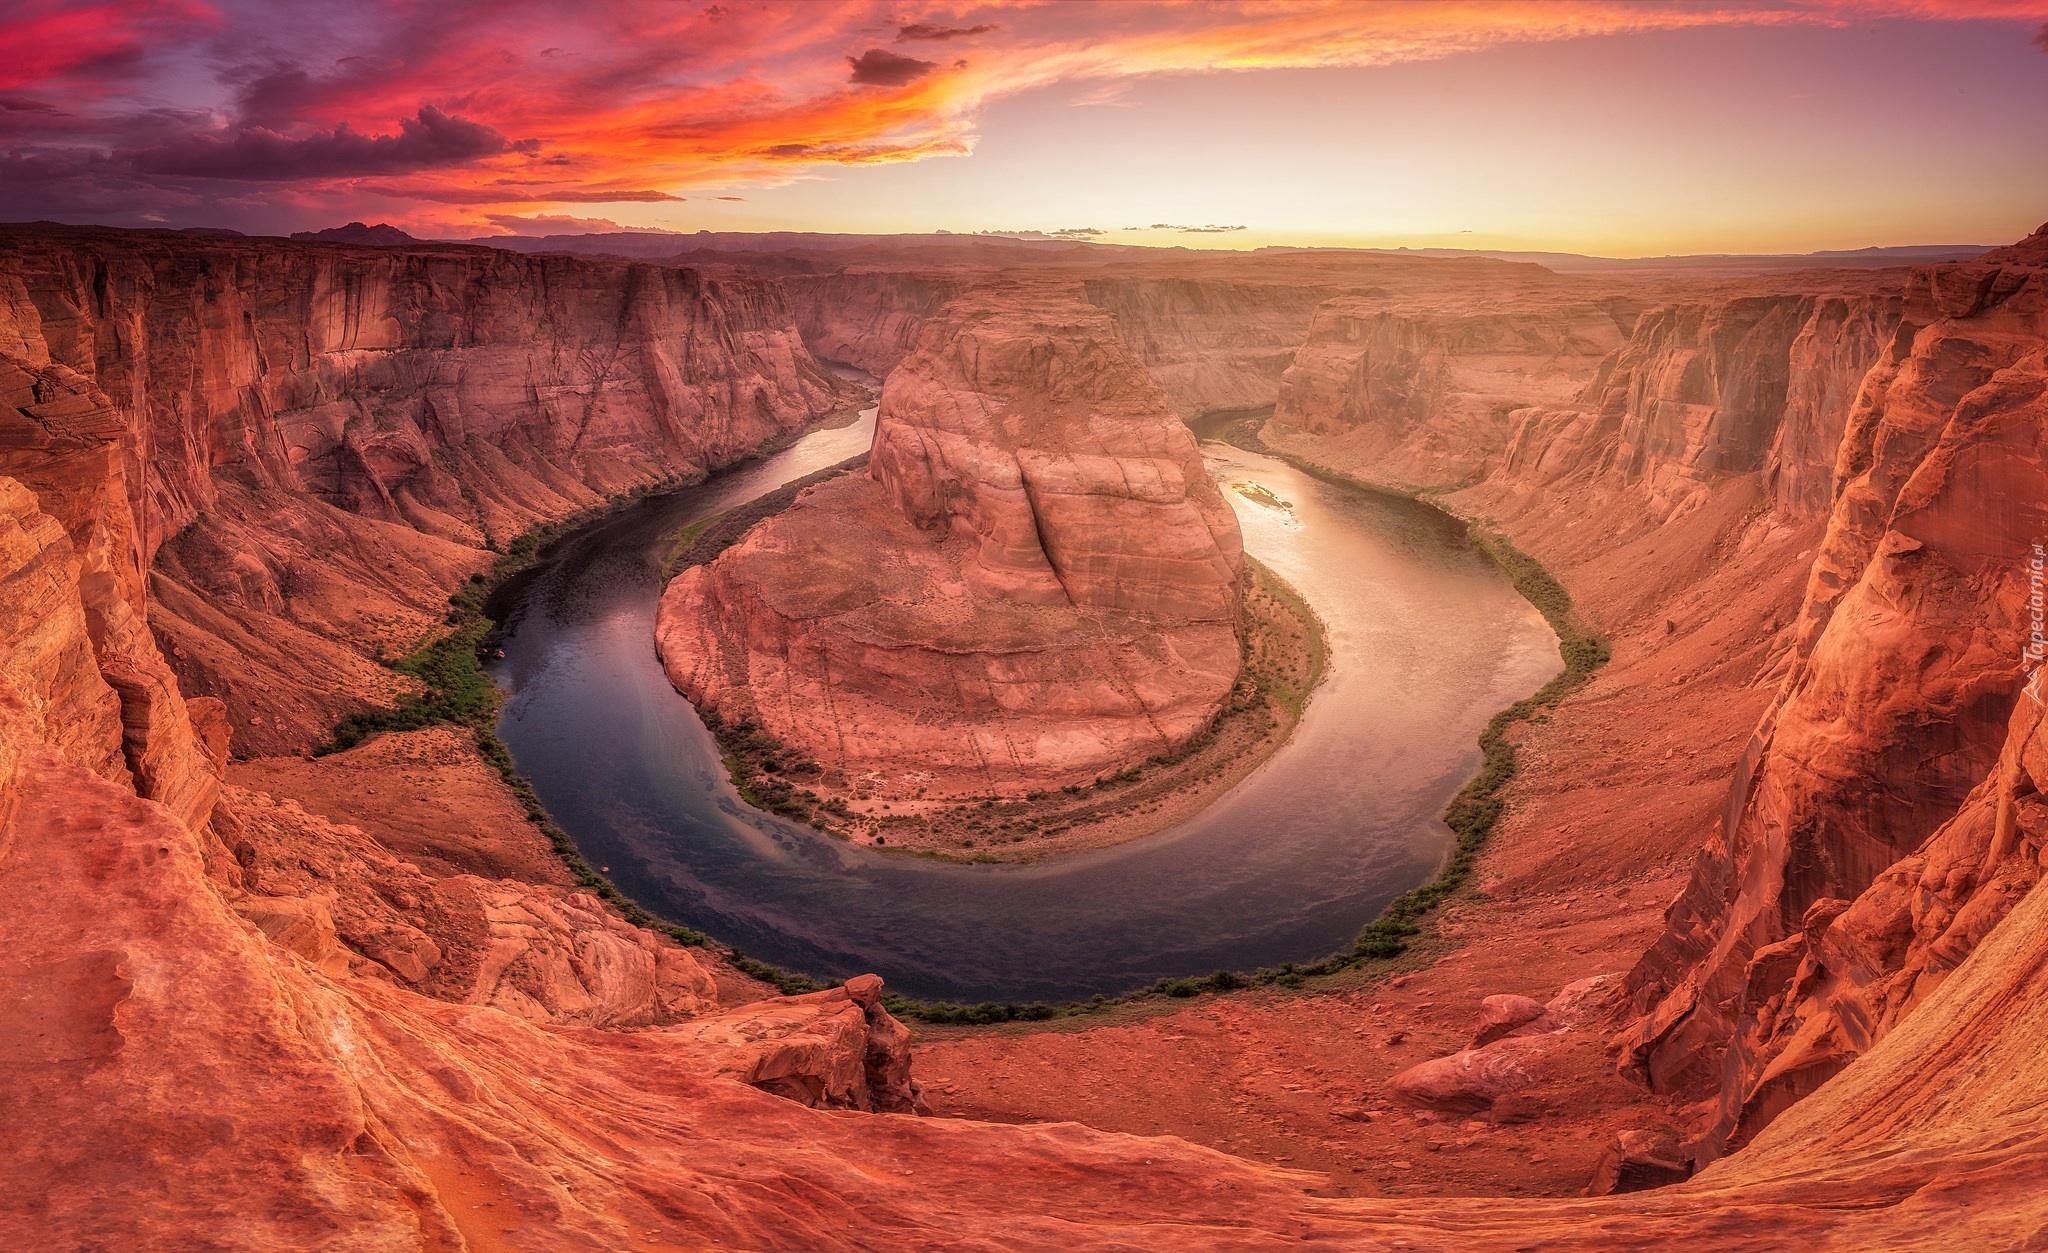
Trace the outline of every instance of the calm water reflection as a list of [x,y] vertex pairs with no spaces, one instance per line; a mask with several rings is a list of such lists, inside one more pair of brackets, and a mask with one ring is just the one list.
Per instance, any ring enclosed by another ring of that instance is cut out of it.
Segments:
[[790,449],[694,488],[651,499],[569,538],[500,596],[506,656],[493,670],[509,694],[499,732],[555,817],[590,859],[647,907],[786,967],[826,976],[879,971],[897,991],[924,998],[1064,1001],[1174,977],[1316,958],[1343,946],[1391,897],[1432,875],[1451,845],[1438,813],[1477,766],[1476,734],[1496,709],[1531,692],[1562,667],[1555,640],[1535,610],[1440,515],[1417,504],[1323,484],[1278,461],[1207,443],[1210,472],[1225,484],[1255,484],[1273,496],[1229,490],[1251,552],[1300,589],[1328,627],[1332,666],[1293,739],[1249,779],[1188,824],[1124,846],[1031,866],[958,866],[870,853],[744,807],[726,779],[711,735],[661,672],[651,644],[661,541],[679,527],[866,449],[873,411],[856,427],[814,433]]

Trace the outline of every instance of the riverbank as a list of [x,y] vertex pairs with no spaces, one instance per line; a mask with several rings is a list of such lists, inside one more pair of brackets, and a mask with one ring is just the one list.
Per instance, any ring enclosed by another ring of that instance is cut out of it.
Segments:
[[[362,708],[338,720],[328,741],[304,758],[257,758],[238,763],[237,780],[298,804],[313,813],[369,831],[394,849],[457,873],[484,873],[538,886],[588,890],[624,921],[716,958],[714,976],[729,1004],[823,986],[757,962],[693,929],[649,913],[611,881],[608,866],[594,866],[553,818],[495,730],[504,694],[484,666],[496,649],[501,602],[518,581],[546,559],[556,542],[662,494],[682,490],[786,450],[814,432],[844,429],[861,419],[861,406],[840,409],[801,431],[769,440],[744,456],[700,474],[643,482],[568,515],[534,525],[504,545],[490,563],[449,595],[444,631],[432,634],[407,655],[383,663],[415,685],[390,706]],[[387,759],[407,762],[379,787],[364,779],[379,776]],[[460,815],[446,807],[449,795],[465,796]],[[524,829],[502,825],[509,814],[525,819]]]
[[[764,732],[745,709],[699,712],[720,745],[731,780],[747,803],[880,853],[973,864],[1021,863],[1124,843],[1181,824],[1224,795],[1278,751],[1291,735],[1328,664],[1329,652],[1322,625],[1304,597],[1271,569],[1247,557],[1248,586],[1240,624],[1244,672],[1229,702],[1208,730],[1181,750],[1096,779],[1092,784],[1013,797],[878,798],[867,793],[859,779],[825,767]],[[676,534],[664,551],[664,578],[714,559],[758,524],[784,510],[807,488],[865,466],[863,456],[805,477],[722,514],[694,522]],[[1292,506],[1267,492],[1262,507],[1288,509]]]
[[[918,1067],[936,1115],[1018,1123],[1064,1120],[1132,1134],[1169,1135],[1288,1168],[1328,1172],[1322,1192],[1340,1196],[1576,1196],[1618,1129],[1677,1126],[1677,1110],[1617,1076],[1604,1049],[1577,1044],[1531,1092],[1526,1120],[1498,1123],[1431,1119],[1390,1098],[1384,1084],[1397,1072],[1469,1044],[1485,996],[1514,993],[1544,1001],[1573,980],[1625,971],[1662,931],[1664,906],[1683,885],[1694,847],[1713,830],[1734,764],[1773,688],[1770,638],[1798,602],[1804,532],[1749,551],[1729,546],[1756,496],[1737,483],[1703,510],[1662,527],[1646,525],[1628,500],[1563,503],[1468,489],[1443,505],[1509,538],[1570,592],[1574,611],[1602,624],[1614,656],[1566,698],[1504,729],[1517,769],[1493,790],[1498,816],[1462,887],[1420,920],[1403,953],[1283,986],[1144,1000],[1084,1018],[976,1029],[916,1024]],[[1305,436],[1278,449],[1305,470],[1361,482],[1371,467],[1316,462],[1317,442]]]

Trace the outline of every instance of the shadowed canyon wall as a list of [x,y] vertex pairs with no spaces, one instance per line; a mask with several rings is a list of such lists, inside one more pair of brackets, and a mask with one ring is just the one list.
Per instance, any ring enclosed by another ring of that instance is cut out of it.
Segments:
[[2040,237],[1974,263],[1915,272],[1897,330],[1861,386],[1838,452],[1835,497],[1797,624],[1796,663],[1745,753],[1719,834],[1710,841],[1664,937],[1630,976],[1643,1018],[1626,1037],[1624,1062],[1660,1088],[1722,1102],[1706,1146],[1745,1136],[1887,1032],[1968,953],[2037,877],[2042,831],[2028,759],[2041,714],[2037,698],[2021,699],[2035,556],[2048,529],[2048,239]]
[[[1760,612],[1769,619],[1756,684],[1775,687],[1686,889],[1669,911],[1664,932],[1627,978],[1637,1017],[1615,1041],[1625,1072],[1695,1108],[1691,1153],[1705,1161],[1745,1142],[1898,1026],[1985,939],[2038,879],[2042,839],[2036,777],[2025,765],[2041,720],[2038,700],[2020,696],[2036,546],[2048,529],[2048,409],[2043,409],[2047,235],[1975,261],[1914,271],[1901,292],[1881,282],[1793,294],[1748,292],[1648,308],[1571,401],[1511,412],[1513,435],[1495,472],[1451,504],[1504,519],[1509,534],[1571,567],[1603,547],[1646,555],[1693,513],[1705,519],[1704,551],[1707,565],[1673,577],[1693,560],[1683,549],[1629,575],[1655,596],[1608,593],[1602,602],[1626,612],[1716,611],[1698,598],[1747,594],[1717,580],[1776,550],[1810,568],[1803,597]],[[1326,410],[1367,414],[1383,428],[1372,445],[1332,423],[1318,437],[1279,421],[1299,413],[1285,394],[1268,437],[1297,452],[1398,480],[1408,466],[1393,409],[1373,409],[1374,387],[1397,390],[1412,377],[1398,353],[1389,374],[1322,369]],[[1297,373],[1317,367],[1313,340]]]
[[115,416],[104,437],[122,465],[140,567],[155,565],[150,615],[187,687],[225,696],[241,744],[269,752],[315,743],[350,699],[388,697],[393,684],[370,654],[407,652],[437,621],[445,591],[531,523],[572,512],[630,487],[702,473],[828,411],[845,397],[800,341],[778,288],[754,278],[709,279],[668,267],[458,247],[383,249],[60,228],[0,230],[0,362],[29,372],[57,368]]

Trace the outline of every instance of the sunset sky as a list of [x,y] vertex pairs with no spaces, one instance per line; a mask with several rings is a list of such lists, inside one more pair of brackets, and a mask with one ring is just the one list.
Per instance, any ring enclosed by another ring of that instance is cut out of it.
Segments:
[[2048,219],[2048,0],[1755,3],[1018,3],[1014,4],[482,2],[0,2],[0,218],[287,231],[362,219],[437,237],[586,230],[1068,231],[1100,241],[1238,248],[1287,243],[1560,249],[1613,255],[2008,242]]

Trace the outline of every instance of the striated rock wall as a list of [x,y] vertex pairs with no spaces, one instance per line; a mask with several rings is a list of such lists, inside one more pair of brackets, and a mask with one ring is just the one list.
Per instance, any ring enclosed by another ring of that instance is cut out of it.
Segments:
[[51,744],[64,759],[123,784],[131,779],[121,750],[123,734],[120,700],[99,671],[78,592],[81,572],[74,546],[58,520],[41,511],[35,496],[15,479],[0,479],[0,629],[5,664],[16,674],[20,698],[39,714],[38,731],[47,726]]
[[1629,976],[1640,1018],[1623,1037],[1624,1064],[1661,1090],[1718,1102],[1700,1145],[1707,1156],[1741,1140],[1882,1035],[1954,966],[2032,881],[2029,804],[2035,776],[2019,768],[2036,727],[2020,701],[2032,559],[2048,525],[2048,249],[2037,240],[1974,263],[1915,272],[1897,331],[1862,385],[1839,450],[1835,499],[1798,619],[1792,672],[1751,740],[1731,789],[1720,832],[1708,841],[1686,891],[1670,910],[1666,933]]
[[102,394],[62,365],[31,366],[0,356],[0,475],[7,475],[4,509],[12,532],[6,590],[0,592],[0,613],[14,619],[5,637],[38,676],[30,691],[47,706],[70,759],[106,777],[132,780],[140,794],[162,801],[191,826],[204,825],[216,798],[227,739],[225,713],[219,702],[201,697],[188,704],[145,625],[148,603],[126,484],[128,432]]
[[845,362],[882,378],[915,349],[925,322],[974,284],[974,275],[953,271],[877,272],[853,270],[826,275],[791,275],[779,280],[805,344],[820,358]]
[[1570,404],[1538,405],[1511,415],[1514,427],[1501,468],[1503,477],[1544,482],[1578,474],[1639,492],[1650,515],[1660,520],[1703,503],[1716,481],[1733,475],[1763,473],[1776,513],[1795,522],[1823,515],[1831,500],[1835,455],[1858,387],[1899,324],[1899,298],[1888,293],[1820,296],[1794,293],[1670,305],[1643,313],[1626,341],[1605,358],[1580,395]]
[[888,378],[867,474],[821,484],[711,564],[684,572],[664,594],[656,638],[670,678],[697,704],[730,719],[756,719],[775,737],[882,794],[1018,792],[1085,781],[1176,747],[1207,728],[1234,687],[1241,662],[1236,631],[1244,584],[1236,517],[1208,477],[1195,442],[1100,310],[1036,289],[981,290],[927,323],[917,351]]
[[1169,619],[1232,621],[1242,592],[1242,547],[1234,514],[1208,476],[1195,440],[1164,406],[1160,392],[1120,340],[1113,321],[1089,308],[1026,291],[996,291],[949,307],[884,389],[868,471],[885,494],[918,529],[968,537],[977,547],[966,576],[977,589],[1023,603],[1111,608]]
[[[1614,311],[1623,330],[1643,303],[1632,280],[1593,286],[1530,265],[1478,260],[1453,261],[1337,252],[1110,261],[1082,266],[1069,259],[1039,267],[930,266],[904,255],[893,269],[876,263],[825,274],[791,274],[780,279],[806,343],[821,357],[846,361],[883,377],[913,352],[923,327],[946,303],[989,281],[1023,281],[1109,312],[1127,349],[1144,365],[1179,418],[1273,405],[1326,305],[1342,298],[1363,308],[1449,322],[1469,317],[1472,306],[1558,311],[1582,305]],[[1573,370],[1568,362],[1550,362],[1534,340],[1515,349],[1524,359],[1509,371],[1529,375]],[[1569,396],[1604,349],[1596,350],[1568,388],[1511,386],[1523,403]],[[1517,323],[1539,340],[1535,317],[1524,314]],[[1474,386],[1487,386],[1484,365],[1473,367]],[[1612,345],[1620,336],[1594,329]]]
[[1257,408],[1273,404],[1279,394],[1282,375],[1293,361],[1320,303],[1344,286],[1327,278],[1308,281],[1263,281],[1247,276],[1137,274],[1092,278],[1080,284],[1080,298],[1111,313],[1127,347],[1165,392],[1172,411],[1185,420],[1213,411]]
[[1578,394],[1599,361],[1622,347],[1639,304],[1631,298],[1588,299],[1554,296],[1443,307],[1371,296],[1344,296],[1320,305],[1305,339],[1281,378],[1273,420],[1281,428],[1324,437],[1353,434],[1346,451],[1374,462],[1383,478],[1447,485],[1480,477],[1498,460],[1513,430],[1509,415],[1527,407],[1565,404]]
[[[1110,268],[1104,276],[1063,279],[1039,275],[1032,281],[1066,288],[1075,298],[1110,312],[1126,346],[1162,388],[1172,411],[1185,420],[1211,411],[1269,406],[1277,395],[1279,379],[1306,333],[1315,307],[1344,286],[1330,279],[1303,282],[1230,275],[1205,276],[1195,264],[1182,273],[1156,272],[1156,267]],[[954,269],[894,272],[854,270],[828,275],[793,275],[781,279],[806,344],[820,357],[850,363],[883,377],[914,352],[925,324],[939,315],[942,308],[991,276]]]
[[437,621],[447,590],[484,561],[477,550],[632,486],[702,473],[824,413],[841,401],[836,385],[803,345],[775,285],[656,266],[460,247],[369,248],[46,227],[0,229],[0,358],[28,372],[57,370],[111,408],[134,537],[126,578],[155,563],[152,619],[188,689],[224,695],[242,743],[267,752],[315,743],[342,707],[391,690],[369,654],[408,651]]

